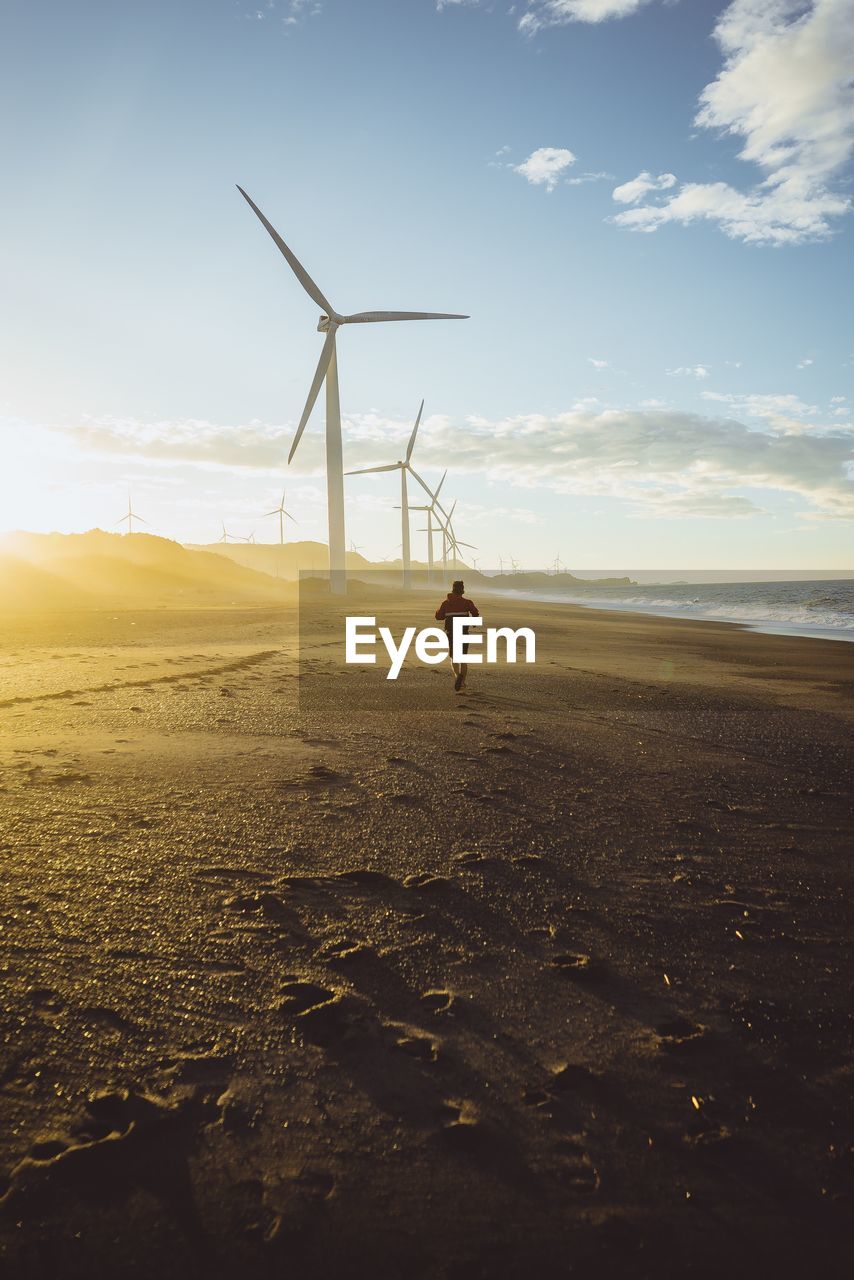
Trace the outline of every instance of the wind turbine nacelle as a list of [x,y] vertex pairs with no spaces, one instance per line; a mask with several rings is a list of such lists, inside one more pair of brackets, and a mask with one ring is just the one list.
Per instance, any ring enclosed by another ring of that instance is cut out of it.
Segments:
[[329,331],[330,323],[330,317],[324,314],[321,314],[317,327],[317,332],[326,333]]

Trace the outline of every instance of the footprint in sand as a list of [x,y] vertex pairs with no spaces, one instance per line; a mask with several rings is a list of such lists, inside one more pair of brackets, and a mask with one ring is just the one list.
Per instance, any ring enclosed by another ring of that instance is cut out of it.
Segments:
[[480,852],[476,851],[464,851],[454,855],[452,860],[457,866],[466,867],[482,865],[491,860],[487,856]]
[[298,1173],[278,1181],[275,1187],[262,1187],[262,1205],[269,1219],[261,1232],[266,1245],[274,1244],[282,1236],[299,1234],[323,1208],[325,1202],[332,1195],[336,1185],[334,1177],[326,1170],[301,1169]]
[[277,1007],[282,1010],[296,1016],[323,1005],[336,999],[336,992],[312,982],[296,980],[287,983],[281,988],[280,993],[282,998]]
[[438,1041],[414,1028],[401,1024],[387,1023],[386,1027],[394,1036],[393,1047],[397,1050],[426,1063],[434,1063],[439,1059],[440,1046]]
[[451,992],[443,989],[425,991],[420,997],[420,1004],[432,1014],[444,1014],[451,1013],[458,1001],[458,997]]
[[203,1092],[193,1091],[175,1100],[119,1089],[95,1094],[85,1104],[85,1114],[78,1118],[68,1136],[36,1142],[11,1171],[8,1186],[0,1201],[0,1206],[11,1205],[18,1214],[28,1203],[67,1197],[72,1188],[76,1194],[93,1194],[101,1201],[106,1194],[122,1192],[144,1184],[150,1191],[153,1173],[168,1184],[170,1173],[183,1154],[176,1149],[176,1138],[194,1139],[204,1124],[216,1117],[216,1102]]
[[365,1030],[369,1024],[369,1006],[359,998],[347,993],[331,994],[331,998],[315,1003],[296,1015],[294,1021],[298,1032],[304,1040],[326,1049],[339,1046],[347,1040],[351,1040]]
[[444,876],[425,873],[418,873],[405,877],[403,884],[406,888],[423,892],[441,892],[452,887],[451,881]]
[[707,1028],[700,1024],[696,1024],[683,1017],[678,1017],[658,1024],[655,1029],[659,1039],[659,1050],[664,1053],[679,1055],[693,1052],[706,1045],[707,1039]]
[[556,1157],[555,1172],[558,1179],[572,1191],[580,1195],[590,1195],[598,1191],[600,1184],[600,1176],[583,1144],[583,1134],[563,1139],[557,1146],[555,1153]]
[[576,976],[591,976],[595,968],[594,963],[588,954],[577,952],[567,952],[554,956],[551,962],[552,966],[561,972]]
[[230,910],[251,916],[258,917],[281,930],[287,930],[299,937],[307,937],[298,914],[276,894],[268,890],[260,890],[253,893],[234,895],[224,900],[223,905]]

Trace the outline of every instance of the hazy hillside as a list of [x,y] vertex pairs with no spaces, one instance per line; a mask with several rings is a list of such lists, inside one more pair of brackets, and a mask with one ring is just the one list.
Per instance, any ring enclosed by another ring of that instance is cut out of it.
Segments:
[[[297,580],[301,572],[322,572],[328,570],[328,549],[326,544],[314,541],[293,541],[280,544],[258,543],[254,544],[240,543],[186,544],[190,549],[216,555],[233,563],[280,578]],[[374,565],[357,552],[348,552],[346,556],[346,567],[352,571],[393,568],[391,564]]]
[[286,584],[262,572],[237,564],[228,558],[186,548],[173,541],[148,534],[125,535],[94,530],[80,535],[14,533],[0,539],[0,597],[6,610],[60,609],[94,607],[145,607],[273,603],[293,595]]
[[[191,549],[215,555],[239,565],[285,579],[298,580],[300,573],[325,572],[328,567],[328,549],[326,544],[312,541],[293,541],[282,545],[261,543],[253,544],[239,543],[187,544]],[[402,570],[401,560],[371,562],[357,552],[346,552],[346,567],[350,574],[371,574],[370,581],[375,582],[380,574],[391,583],[399,583]],[[445,578],[461,572],[473,581],[485,581],[482,576],[463,566],[444,575],[439,564],[434,567],[434,582],[441,585]],[[424,584],[427,569],[426,562],[412,559],[414,582]]]

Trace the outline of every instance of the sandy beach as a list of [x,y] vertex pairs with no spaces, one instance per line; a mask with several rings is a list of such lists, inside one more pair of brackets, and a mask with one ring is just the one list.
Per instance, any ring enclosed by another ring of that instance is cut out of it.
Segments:
[[[483,598],[489,621],[537,627],[537,666],[473,670],[468,695],[455,697],[447,670],[406,669],[392,691],[375,669],[342,670],[335,655],[344,607],[316,602],[300,668],[296,595],[277,607],[9,614],[0,622],[2,1073],[0,1258],[15,1280],[81,1277],[523,1277],[841,1276],[849,1273],[854,1185],[852,1107],[851,645],[750,633],[733,626]],[[359,588],[358,609],[428,625],[436,601],[419,593],[406,603]]]

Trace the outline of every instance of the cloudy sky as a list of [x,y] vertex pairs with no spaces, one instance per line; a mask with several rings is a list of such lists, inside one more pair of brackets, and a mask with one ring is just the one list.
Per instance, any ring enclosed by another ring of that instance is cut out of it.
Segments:
[[[414,462],[458,504],[458,535],[477,545],[482,567],[512,555],[530,568],[561,559],[577,568],[854,568],[854,327],[851,308],[854,117],[854,0],[261,0],[147,0],[147,4],[7,0],[0,21],[0,106],[7,121],[0,178],[0,421],[6,461],[0,473],[0,528],[77,529],[113,524],[128,492],[156,530],[185,540],[212,541],[224,519],[235,532],[273,538],[276,522],[261,519],[285,486],[302,537],[326,538],[320,406],[289,469],[285,459],[318,355],[317,312],[234,187],[245,186],[341,312],[393,307],[470,312],[465,323],[358,327],[340,334],[339,356],[347,467],[394,461],[423,396],[427,407]],[[395,476],[348,480],[348,535],[371,556],[393,554],[400,535]]]

